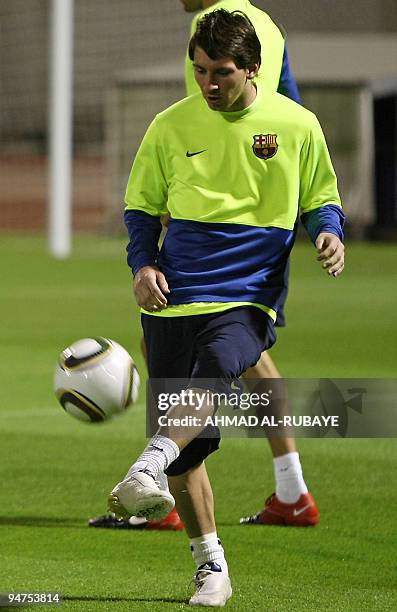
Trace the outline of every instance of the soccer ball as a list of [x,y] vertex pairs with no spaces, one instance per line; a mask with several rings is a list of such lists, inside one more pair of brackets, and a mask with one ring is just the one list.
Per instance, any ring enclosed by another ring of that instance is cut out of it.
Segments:
[[78,340],[61,352],[55,371],[54,380],[54,387],[55,393],[61,405],[67,413],[82,421],[89,422],[100,422],[108,420],[114,416],[122,413],[137,400],[140,381],[138,371],[133,360],[127,351],[115,341],[101,337]]

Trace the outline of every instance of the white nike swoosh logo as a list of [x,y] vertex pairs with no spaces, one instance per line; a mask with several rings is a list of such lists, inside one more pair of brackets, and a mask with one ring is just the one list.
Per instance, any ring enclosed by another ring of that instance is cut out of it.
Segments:
[[294,517],[298,516],[303,513],[306,509],[310,508],[310,504],[298,509],[294,509],[293,514]]

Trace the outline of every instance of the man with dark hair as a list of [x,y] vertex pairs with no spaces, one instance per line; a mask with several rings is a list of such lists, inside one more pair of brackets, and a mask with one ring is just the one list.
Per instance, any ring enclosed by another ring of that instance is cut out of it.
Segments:
[[[196,565],[196,591],[189,604],[223,606],[232,594],[224,552],[216,533],[212,492],[204,464],[205,458],[219,447],[219,431],[204,418],[201,425],[174,430],[171,423],[197,416],[198,398],[202,397],[200,416],[214,415],[213,391],[221,389],[230,393],[236,379],[275,342],[274,323],[286,266],[295,238],[295,222],[299,207],[302,220],[317,249],[322,266],[332,277],[341,274],[345,263],[342,236],[343,219],[335,176],[322,132],[315,115],[285,97],[253,83],[260,65],[260,49],[252,23],[243,14],[219,10],[202,17],[190,52],[201,93],[182,100],[155,117],[144,138],[133,165],[127,187],[125,219],[129,234],[128,262],[133,271],[135,296],[142,309],[142,322],[148,354],[149,376],[154,379],[189,378],[190,403],[179,403],[167,412],[167,418],[120,483],[115,486],[109,498],[109,509],[122,518],[133,515],[161,519],[176,504],[187,531]],[[171,217],[166,238],[159,252],[160,216],[169,212]],[[171,493],[160,489],[156,481],[165,472],[168,476]],[[249,58],[244,58],[245,48],[257,48]]]

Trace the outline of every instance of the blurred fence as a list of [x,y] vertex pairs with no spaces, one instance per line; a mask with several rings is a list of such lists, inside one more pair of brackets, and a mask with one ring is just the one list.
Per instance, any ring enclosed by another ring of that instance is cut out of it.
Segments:
[[[101,229],[104,222],[103,215],[109,200],[105,158],[105,99],[115,74],[121,69],[137,66],[143,71],[160,57],[184,55],[190,19],[176,0],[162,0],[154,3],[159,11],[151,11],[150,2],[143,0],[75,0],[74,47],[74,102],[73,106],[74,174],[73,195],[74,227],[81,229]],[[0,230],[45,229],[46,223],[48,107],[49,32],[51,0],[0,0]]]
[[[127,173],[140,136],[153,115],[183,94],[182,72],[172,78],[165,70],[144,86],[125,87],[116,93],[121,79],[132,70],[142,78],[161,63],[179,66],[185,50],[191,16],[184,13],[178,0],[75,0],[74,99],[74,180],[73,191],[74,227],[82,229],[109,228],[109,219],[117,219]],[[0,0],[0,230],[44,229],[46,224],[48,79],[50,0]],[[297,13],[295,1],[257,0],[255,4],[266,9],[292,32],[296,30],[325,31],[329,29],[354,32],[376,30],[386,32],[397,32],[397,4],[388,0],[358,0],[352,8],[343,0],[307,0]],[[307,101],[319,115],[338,117],[341,123],[333,129],[326,126],[326,131],[341,179],[342,195],[350,199],[349,177],[353,176],[356,184],[360,179],[347,157],[352,144],[349,134],[358,116],[350,101],[330,99],[326,105],[312,92],[308,92]],[[126,114],[119,115],[121,96]]]

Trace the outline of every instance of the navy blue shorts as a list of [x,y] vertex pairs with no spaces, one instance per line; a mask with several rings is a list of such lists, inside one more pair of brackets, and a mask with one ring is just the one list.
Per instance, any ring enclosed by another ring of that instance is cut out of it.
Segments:
[[[273,321],[266,313],[254,306],[241,306],[220,313],[175,317],[160,317],[142,314],[142,323],[147,351],[148,370],[150,378],[158,378],[217,379],[229,384],[259,360],[261,353],[271,347],[276,339]],[[218,449],[220,440],[219,429],[211,427],[211,432],[206,430],[186,446],[175,461],[166,470],[167,475],[174,476],[182,474],[202,461],[211,453]]]

